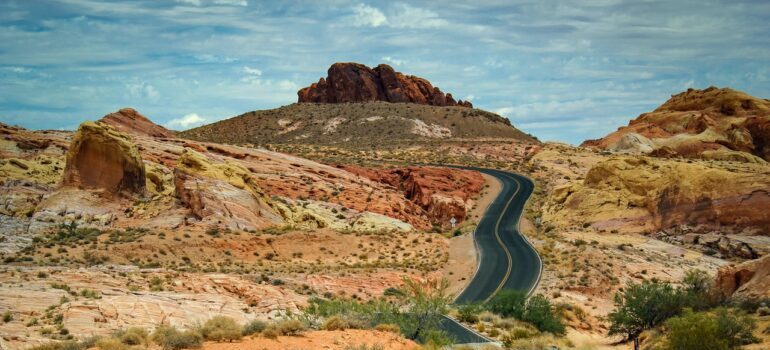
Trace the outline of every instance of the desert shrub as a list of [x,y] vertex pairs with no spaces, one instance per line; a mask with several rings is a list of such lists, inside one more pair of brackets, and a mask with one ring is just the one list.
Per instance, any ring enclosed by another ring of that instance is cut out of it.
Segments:
[[354,345],[347,346],[346,345],[345,350],[382,350],[384,349],[382,345],[378,344],[366,345],[368,344],[359,344],[359,345],[352,346]]
[[87,348],[84,343],[68,340],[69,341],[57,342],[51,342],[29,348],[28,350],[84,350],[88,348],[93,347],[93,344]]
[[338,330],[344,330],[350,327],[347,322],[339,316],[335,315],[327,319],[322,326],[322,329],[329,331]]
[[458,318],[461,322],[474,323],[478,322],[479,320],[478,314],[481,313],[482,309],[481,305],[478,303],[468,303],[470,304],[465,304],[458,307],[457,312],[458,310]]
[[713,284],[713,279],[705,271],[694,269],[686,272],[682,282],[682,286],[681,290],[684,294],[684,305],[695,310],[702,310],[716,306],[722,302],[722,298],[714,291]]
[[302,332],[306,330],[306,328],[304,324],[298,320],[294,319],[289,319],[287,320],[283,320],[275,324],[275,328],[280,335],[293,336],[299,335]]
[[243,328],[231,318],[224,316],[217,316],[205,322],[203,326],[200,328],[200,332],[204,339],[215,341],[227,341],[240,340],[242,336]]
[[513,340],[524,339],[533,337],[538,335],[538,331],[532,327],[522,326],[516,326],[508,333],[507,337]]
[[724,308],[720,308],[714,311],[715,315],[705,312],[694,312],[688,308],[683,315],[669,319],[666,323],[667,333],[667,349],[676,350],[695,350],[705,349],[722,350],[735,349],[743,345],[752,343],[758,340],[751,335],[756,323],[752,319],[742,314],[735,314]]
[[432,329],[427,331],[422,334],[421,340],[425,344],[427,348],[442,349],[454,343],[453,339],[452,339],[444,332],[436,329]]
[[253,320],[243,327],[242,335],[246,336],[262,332],[267,327],[267,323],[263,321],[259,320]]
[[120,339],[112,338],[102,339],[96,342],[96,347],[102,350],[127,350],[131,347],[128,345],[123,343]]
[[626,336],[629,340],[633,339],[636,343],[641,332],[659,325],[667,319],[680,313],[684,303],[683,294],[675,289],[668,283],[646,281],[640,284],[631,283],[621,292],[616,293],[614,300],[616,309],[607,316],[611,324],[609,331],[610,335],[620,334]]
[[11,322],[13,319],[13,313],[12,315],[11,311],[8,310],[3,313],[2,318],[3,322],[6,323]]
[[499,322],[501,319],[501,317],[489,311],[483,311],[478,316],[481,321],[494,323],[495,322]]
[[536,295],[528,299],[524,313],[521,319],[526,322],[530,323],[542,332],[547,332],[555,334],[564,334],[565,328],[561,321],[560,316],[555,313],[549,300],[544,296],[540,295]]
[[503,344],[507,349],[526,350],[548,350],[566,348],[573,348],[574,346],[567,341],[558,338],[552,335],[546,334],[544,335],[528,338],[513,339],[504,337]]
[[275,339],[280,335],[275,327],[268,327],[262,331],[261,335],[266,338],[269,339]]
[[528,301],[525,292],[514,290],[507,290],[499,293],[488,303],[487,309],[497,314],[507,317],[511,317],[533,324],[539,331],[559,334],[563,334],[565,329],[560,316],[554,309],[548,299],[542,295],[538,295],[531,297]]
[[144,328],[136,327],[132,327],[125,330],[119,331],[115,333],[116,338],[118,338],[123,344],[130,345],[138,345],[147,344],[148,337],[148,333]]
[[382,323],[384,324],[379,324],[374,327],[374,329],[378,331],[396,333],[400,333],[400,328],[398,325],[392,324]]
[[182,332],[173,327],[167,326],[159,326],[153,333],[151,337],[153,341],[166,350],[175,350],[193,348],[200,348],[202,341],[202,337],[200,333],[190,330]]
[[526,297],[526,293],[516,290],[503,290],[492,298],[487,305],[487,310],[504,317],[513,317],[519,319],[523,316],[527,299]]

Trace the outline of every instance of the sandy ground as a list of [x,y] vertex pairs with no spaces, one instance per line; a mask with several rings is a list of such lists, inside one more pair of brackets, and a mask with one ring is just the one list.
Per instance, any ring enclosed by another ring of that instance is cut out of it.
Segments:
[[464,234],[460,236],[449,239],[449,259],[443,270],[443,274],[450,282],[449,292],[453,295],[459,294],[470,281],[475,273],[477,266],[476,251],[473,239],[473,229],[478,221],[482,216],[487,207],[497,196],[501,189],[501,183],[496,178],[482,173],[488,186],[483,189],[481,194],[476,200],[476,204],[469,214],[469,221],[474,223],[473,227],[468,227],[463,229]]
[[344,331],[317,331],[307,332],[299,336],[281,336],[274,340],[259,337],[247,338],[240,342],[226,343],[205,343],[202,349],[207,350],[295,350],[318,349],[346,349],[366,345],[367,349],[377,345],[384,350],[406,350],[419,349],[418,345],[393,333],[367,330],[346,330]]

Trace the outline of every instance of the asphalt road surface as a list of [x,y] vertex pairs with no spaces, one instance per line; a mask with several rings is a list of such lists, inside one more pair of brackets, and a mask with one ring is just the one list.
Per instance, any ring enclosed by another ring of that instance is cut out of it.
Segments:
[[502,187],[499,195],[487,208],[476,229],[474,236],[479,255],[479,265],[476,274],[463,292],[456,298],[455,303],[482,302],[488,300],[501,290],[506,289],[521,290],[529,294],[533,291],[539,281],[542,265],[539,255],[527,240],[518,230],[519,219],[522,214],[524,205],[532,192],[534,185],[528,178],[514,173],[496,170],[477,168],[470,168],[495,177],[501,181]]
[[[542,268],[542,262],[536,251],[518,230],[518,223],[525,204],[535,185],[526,177],[510,172],[482,168],[462,167],[466,169],[475,170],[492,176],[500,180],[502,185],[500,193],[489,206],[480,220],[474,235],[479,261],[478,269],[468,285],[455,300],[456,304],[487,301],[500,291],[507,289],[522,290],[530,295],[538,284]],[[451,335],[457,344],[490,342],[490,340],[447,317],[442,323],[442,329]]]

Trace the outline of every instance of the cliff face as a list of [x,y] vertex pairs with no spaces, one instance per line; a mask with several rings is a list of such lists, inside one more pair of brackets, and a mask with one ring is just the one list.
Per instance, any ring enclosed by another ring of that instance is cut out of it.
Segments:
[[469,101],[456,101],[450,93],[446,94],[425,79],[414,76],[410,76],[394,71],[392,67],[382,63],[373,69],[357,63],[335,63],[328,69],[328,76],[298,91],[298,102],[333,103],[380,101],[399,103],[411,103],[440,106],[457,106],[473,108]]

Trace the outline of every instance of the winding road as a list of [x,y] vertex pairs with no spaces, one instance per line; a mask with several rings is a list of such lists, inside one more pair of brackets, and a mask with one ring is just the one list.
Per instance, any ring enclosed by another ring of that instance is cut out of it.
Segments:
[[[539,281],[542,270],[542,261],[534,248],[518,229],[519,220],[526,202],[535,187],[529,178],[510,172],[483,168],[467,167],[460,168],[478,171],[496,178],[501,182],[502,186],[500,193],[488,207],[474,232],[474,240],[478,255],[478,268],[471,281],[455,300],[455,304],[487,301],[500,291],[506,289],[523,290],[529,295],[533,292]],[[490,342],[492,341],[446,316],[441,328],[453,336],[457,344]]]

